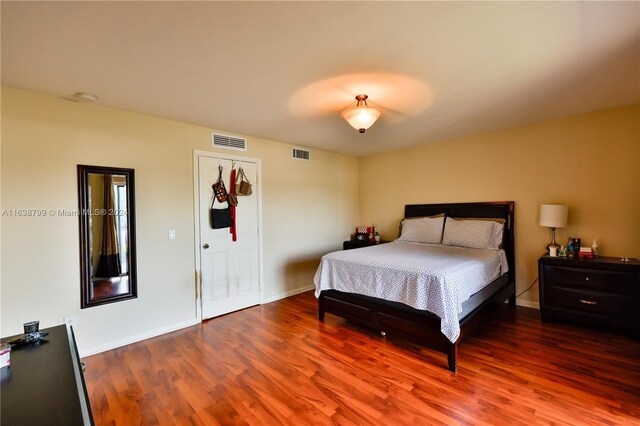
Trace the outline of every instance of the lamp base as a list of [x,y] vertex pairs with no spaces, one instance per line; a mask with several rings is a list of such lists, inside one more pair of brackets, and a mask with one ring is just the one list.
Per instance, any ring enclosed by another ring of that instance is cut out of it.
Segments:
[[552,241],[547,246],[547,253],[550,253],[550,247],[556,247],[556,253],[558,249],[559,251],[560,245],[556,243],[555,232],[556,228],[554,227],[551,228],[552,232]]
[[552,242],[546,246],[546,249],[547,253],[550,253],[550,247],[555,247],[557,251],[558,250],[559,250],[561,246],[558,244],[554,242]]

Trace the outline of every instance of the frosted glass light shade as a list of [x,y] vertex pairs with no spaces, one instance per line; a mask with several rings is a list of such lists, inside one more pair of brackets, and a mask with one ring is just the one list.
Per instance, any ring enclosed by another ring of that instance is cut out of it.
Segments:
[[559,228],[565,227],[567,225],[568,211],[568,205],[548,204],[541,204],[540,207],[540,216],[539,225],[544,227]]
[[382,114],[382,111],[376,107],[368,106],[366,102],[367,95],[359,95],[356,97],[357,101],[357,105],[346,109],[341,113],[341,117],[361,133],[363,133],[375,123]]

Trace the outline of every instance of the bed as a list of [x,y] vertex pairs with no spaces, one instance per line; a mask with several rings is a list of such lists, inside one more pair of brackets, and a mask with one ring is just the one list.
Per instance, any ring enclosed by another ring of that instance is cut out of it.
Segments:
[[[447,219],[498,220],[504,224],[500,240],[500,249],[490,253],[466,248],[410,243],[401,241],[344,252],[331,253],[324,257],[316,275],[316,282],[320,321],[324,321],[327,312],[371,328],[384,334],[391,333],[418,339],[423,345],[446,354],[449,370],[457,371],[457,354],[458,346],[483,313],[506,300],[513,305],[515,301],[514,202],[498,202],[405,205],[405,219],[443,215]],[[425,278],[416,271],[426,268],[437,271]]]

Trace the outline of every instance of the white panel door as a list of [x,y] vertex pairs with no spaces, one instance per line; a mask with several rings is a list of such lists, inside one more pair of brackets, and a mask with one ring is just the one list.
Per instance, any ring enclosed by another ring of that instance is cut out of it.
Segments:
[[[242,167],[253,188],[253,194],[249,196],[239,196],[236,211],[236,219],[237,241],[233,241],[229,228],[219,229],[211,229],[209,210],[213,195],[212,184],[216,182],[218,175],[218,166],[223,165],[223,178],[228,191],[231,186],[230,177],[233,163],[229,159],[200,156],[198,160],[199,176],[199,188],[200,258],[202,285],[201,289],[203,318],[210,318],[259,304],[260,297],[259,280],[259,264],[257,178],[257,164],[242,161]],[[213,208],[226,208],[229,204],[216,201]]]

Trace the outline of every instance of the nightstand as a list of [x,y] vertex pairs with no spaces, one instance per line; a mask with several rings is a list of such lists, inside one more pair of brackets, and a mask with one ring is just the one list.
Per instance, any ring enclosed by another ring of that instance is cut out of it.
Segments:
[[539,276],[540,308],[543,321],[563,320],[576,321],[581,323],[602,325],[608,328],[629,332],[637,338],[640,334],[640,261],[633,259],[626,263],[615,257],[597,257],[593,259],[572,259],[544,256],[538,260]]
[[343,244],[343,250],[347,250],[359,248],[387,243],[390,241],[381,241],[377,244],[371,244],[370,242],[366,241],[363,242],[359,241],[350,240],[348,241],[344,241]]

